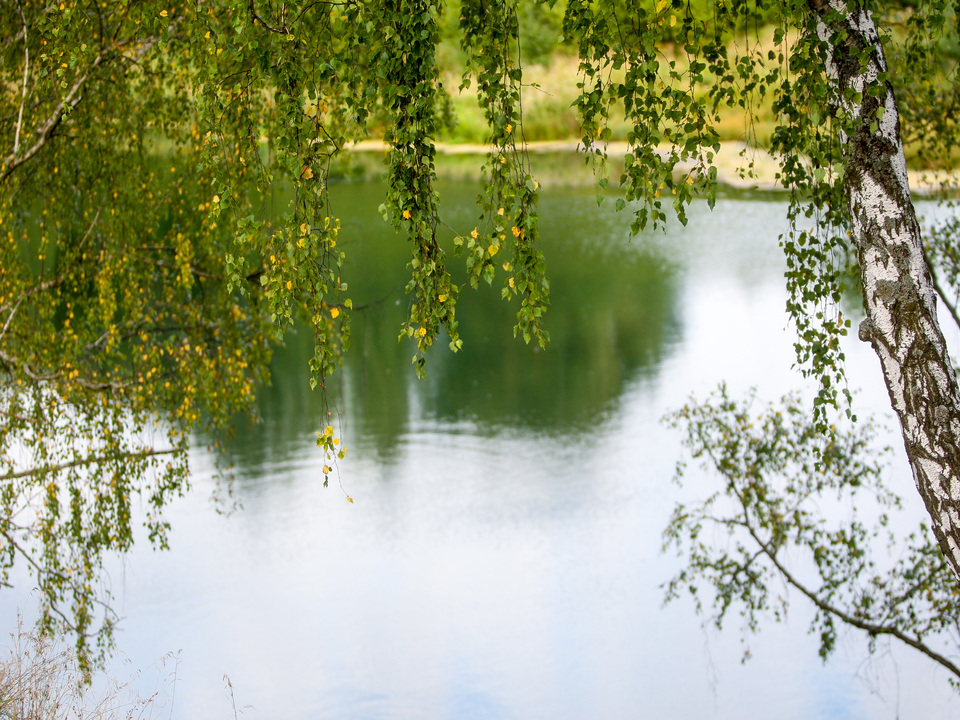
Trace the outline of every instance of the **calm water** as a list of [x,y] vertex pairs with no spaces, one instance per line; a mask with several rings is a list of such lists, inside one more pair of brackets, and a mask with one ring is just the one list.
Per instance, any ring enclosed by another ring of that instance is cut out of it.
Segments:
[[[273,386],[261,395],[262,425],[242,428],[228,459],[236,468],[235,492],[244,509],[224,518],[211,501],[214,459],[197,444],[193,494],[170,509],[172,551],[158,554],[142,548],[110,571],[123,623],[117,640],[134,668],[145,668],[147,687],[168,677],[149,668],[164,652],[179,651],[175,691],[164,718],[232,718],[223,678],[228,674],[245,717],[331,720],[337,718],[574,720],[652,718],[924,718],[957,715],[944,674],[895,645],[867,664],[864,638],[851,632],[825,667],[806,631],[811,614],[796,596],[788,626],[773,625],[741,645],[735,617],[723,633],[704,627],[686,602],[663,608],[660,586],[678,568],[675,557],[660,555],[660,535],[674,503],[708,493],[715,479],[695,472],[682,490],[670,482],[680,451],[678,434],[660,426],[661,415],[726,380],[735,395],[755,384],[770,399],[802,384],[791,370],[792,340],[783,315],[782,259],[775,239],[784,226],[783,204],[722,200],[712,214],[698,204],[688,227],[628,240],[628,217],[597,207],[592,191],[557,189],[543,197],[543,233],[554,296],[548,324],[554,342],[543,353],[512,339],[512,309],[497,301],[498,291],[465,292],[459,305],[465,352],[432,354],[425,382],[412,377],[410,345],[395,340],[406,306],[400,291],[408,249],[385,231],[376,211],[383,191],[373,184],[340,188],[334,206],[344,217],[343,241],[353,259],[347,277],[355,304],[383,301],[355,317],[353,348],[333,394],[350,454],[340,468],[342,487],[324,488],[313,432],[324,423],[318,398],[304,388],[308,338],[294,336],[275,360]],[[886,405],[876,362],[865,346],[850,343],[850,377],[867,409]],[[471,228],[473,186],[447,185],[442,190],[454,227]],[[901,461],[895,477],[919,519],[920,506]],[[26,599],[6,593],[5,618]],[[746,646],[754,659],[739,664]]]

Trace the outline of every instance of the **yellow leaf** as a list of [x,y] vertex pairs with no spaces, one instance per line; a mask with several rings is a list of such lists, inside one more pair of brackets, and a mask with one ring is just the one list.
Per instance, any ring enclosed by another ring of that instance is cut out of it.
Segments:
[[331,317],[335,319],[339,316],[340,312],[339,308],[335,307],[334,307],[330,309],[330,311]]
[[220,197],[217,195],[216,194],[213,198],[213,202],[218,204],[220,201]]
[[346,496],[347,501],[351,503],[354,503],[354,501],[351,496]]
[[470,233],[472,238],[476,239],[479,237],[478,230],[479,229],[475,228]]
[[314,174],[312,168],[306,165],[301,172],[301,177],[305,179],[310,179],[314,177]]
[[502,208],[499,208],[497,213],[499,216],[503,216],[505,212],[504,208],[500,207]]
[[420,327],[417,332],[417,333],[420,337],[424,337],[427,333],[427,331],[425,327]]
[[333,426],[329,425],[324,429],[324,435],[328,437],[332,436],[334,432]]
[[496,255],[499,250],[499,246],[495,245],[496,244],[491,244],[488,248],[488,252],[491,257],[495,255]]
[[403,218],[408,220],[412,217],[410,211],[405,209],[402,214]]
[[444,294],[439,294],[438,297],[438,301],[442,303],[445,302],[446,298],[446,295]]
[[332,470],[329,465],[324,465],[323,468],[323,473],[324,475],[328,475],[331,471]]
[[162,17],[166,17],[168,16],[168,12],[167,10],[163,10],[160,12],[160,16]]

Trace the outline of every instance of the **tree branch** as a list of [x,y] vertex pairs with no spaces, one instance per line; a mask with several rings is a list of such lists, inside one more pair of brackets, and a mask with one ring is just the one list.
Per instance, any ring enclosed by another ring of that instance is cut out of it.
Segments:
[[924,257],[927,263],[934,289],[948,311],[958,329],[960,329],[960,317],[956,305],[951,302],[948,297],[945,290],[939,281],[938,277],[926,251],[924,247]]
[[[54,129],[59,125],[68,109],[76,107],[80,100],[79,94],[95,69],[106,59],[110,51],[119,49],[122,44],[115,42],[113,44],[102,49],[95,57],[85,72],[76,79],[66,96],[58,103],[41,127],[35,132],[39,136],[32,146],[21,155],[17,155],[17,148],[1,162],[0,185],[21,166],[37,154],[47,143]],[[135,62],[141,58],[160,40],[156,37],[145,40],[140,46],[134,58]]]
[[29,42],[27,32],[28,28],[23,6],[22,0],[18,0],[18,5],[23,23],[24,53],[24,67],[22,95],[14,138],[13,151],[14,156],[18,153],[24,108],[27,97],[27,93],[29,73]]
[[85,466],[117,460],[128,460],[141,459],[154,456],[174,454],[182,451],[182,449],[173,448],[163,450],[151,449],[129,453],[118,453],[103,455],[92,455],[84,458],[55,465],[50,465],[22,471],[12,472],[0,476],[0,483],[42,473],[58,472],[72,468]]
[[866,632],[872,636],[883,635],[893,636],[938,663],[958,678],[960,678],[960,667],[922,642],[919,638],[910,637],[895,627],[867,622],[852,616],[825,601],[796,579],[779,561],[774,550],[758,536],[748,519],[742,524],[787,583],[798,590],[821,610],[838,618],[843,622]]

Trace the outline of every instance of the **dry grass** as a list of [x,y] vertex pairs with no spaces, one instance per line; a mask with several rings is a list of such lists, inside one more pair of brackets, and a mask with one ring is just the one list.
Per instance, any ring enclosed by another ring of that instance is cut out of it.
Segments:
[[139,673],[124,682],[101,676],[84,678],[73,649],[33,632],[25,631],[21,620],[16,631],[10,634],[11,643],[6,654],[0,656],[0,720],[146,720],[160,717],[168,694],[172,697],[176,669],[163,677],[163,665],[176,658],[166,657],[158,666],[162,680],[151,695],[144,697],[133,686],[139,679]]

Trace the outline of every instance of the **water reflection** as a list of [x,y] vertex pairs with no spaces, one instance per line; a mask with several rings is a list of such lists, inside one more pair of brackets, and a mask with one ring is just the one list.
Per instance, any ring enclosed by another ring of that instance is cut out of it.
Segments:
[[[575,432],[595,425],[614,409],[626,384],[638,376],[653,377],[682,331],[678,310],[678,266],[664,255],[662,244],[629,243],[627,215],[598,228],[595,194],[587,190],[565,189],[546,197],[543,203],[542,244],[551,280],[552,296],[546,326],[552,338],[547,352],[517,340],[512,333],[516,305],[501,301],[498,284],[463,290],[458,306],[464,350],[453,355],[441,341],[429,354],[427,380],[417,382],[411,371],[412,344],[397,337],[406,314],[407,248],[375,211],[383,189],[374,184],[342,188],[333,201],[342,217],[341,243],[349,253],[343,276],[356,306],[365,308],[353,313],[353,333],[343,372],[329,383],[333,404],[346,409],[349,438],[385,458],[391,455],[408,429],[413,405],[420,416],[446,423],[468,421],[481,432],[507,427],[553,434]],[[307,332],[291,336],[272,362],[273,387],[261,396],[262,427],[251,430],[264,436],[254,444],[243,431],[238,445],[248,466],[253,459],[248,453],[285,443],[284,438],[300,438],[323,421],[322,397],[305,391],[312,338]],[[445,203],[454,209],[445,220],[451,227],[470,228],[477,185],[448,183],[440,188]],[[449,262],[456,282],[463,284],[460,265],[455,257]]]
[[[230,716],[221,678],[228,672],[248,717],[306,719],[515,717],[530,720],[666,718],[761,720],[775,707],[778,720],[833,716],[849,718],[942,717],[957,709],[942,678],[897,649],[875,692],[854,679],[867,643],[854,635],[824,667],[806,630],[810,615],[799,600],[792,606],[790,626],[769,625],[748,645],[756,660],[744,666],[735,622],[723,635],[702,629],[688,603],[663,608],[660,584],[676,572],[675,558],[660,555],[660,533],[682,492],[670,483],[680,439],[658,421],[693,391],[703,395],[725,379],[735,396],[754,384],[770,400],[796,387],[791,335],[784,319],[783,266],[775,240],[783,226],[783,204],[723,202],[713,214],[697,204],[688,227],[627,241],[627,217],[596,206],[591,192],[554,191],[544,196],[544,246],[552,278],[551,347],[539,353],[512,339],[512,316],[493,291],[465,292],[459,305],[466,348],[456,356],[441,348],[429,358],[427,381],[413,379],[409,344],[396,341],[405,308],[394,288],[402,283],[408,248],[385,232],[376,211],[383,188],[363,185],[342,188],[335,205],[345,215],[343,237],[353,259],[345,272],[356,304],[388,298],[355,317],[353,346],[332,395],[342,411],[350,454],[341,467],[343,486],[357,502],[349,505],[339,487],[323,488],[312,434],[325,420],[319,396],[305,388],[309,334],[292,335],[275,360],[273,386],[259,397],[263,424],[240,428],[231,453],[244,510],[224,519],[208,504],[214,458],[199,446],[193,458],[195,493],[171,509],[171,553],[136,552],[112,577],[123,578],[121,646],[141,668],[169,650],[183,649],[172,719]],[[851,379],[874,407],[888,404],[870,347],[851,341],[847,350]],[[468,184],[443,186],[444,199],[464,198],[446,220],[455,227],[471,227],[473,190]],[[716,479],[692,471],[683,492],[699,497],[715,489]],[[923,517],[908,472],[899,479]]]

